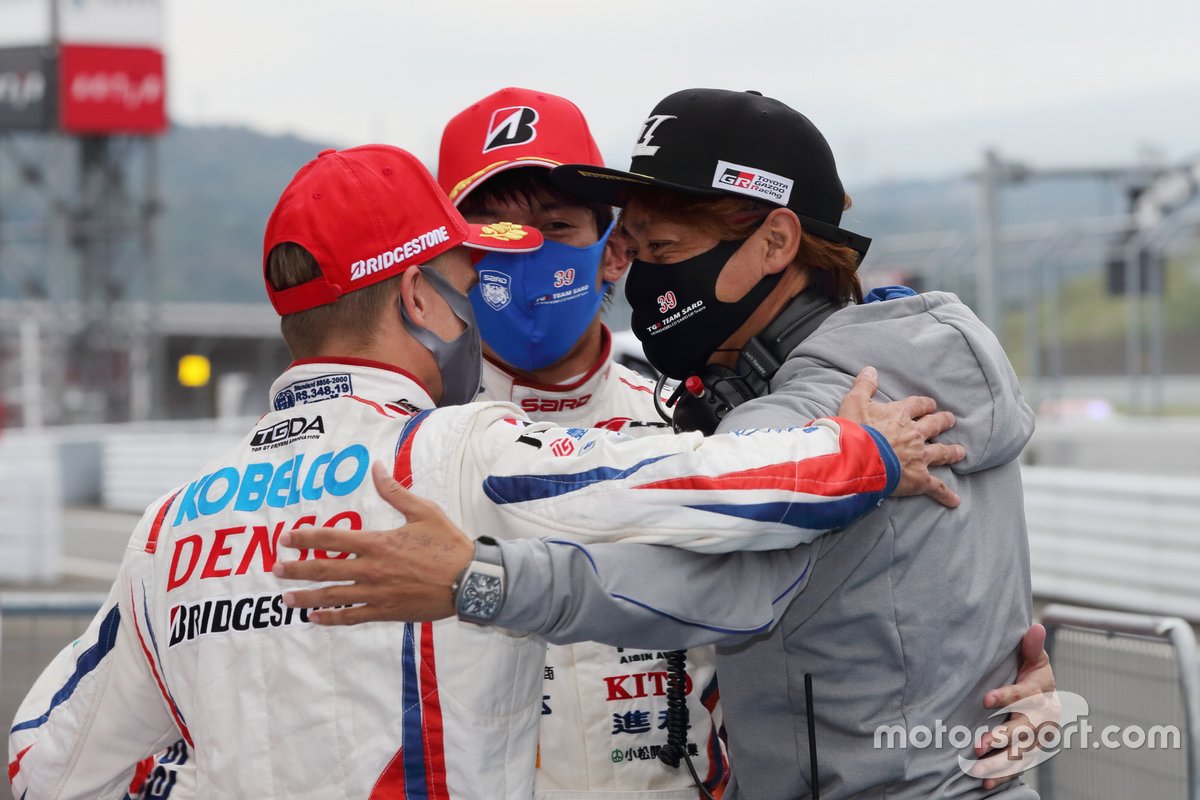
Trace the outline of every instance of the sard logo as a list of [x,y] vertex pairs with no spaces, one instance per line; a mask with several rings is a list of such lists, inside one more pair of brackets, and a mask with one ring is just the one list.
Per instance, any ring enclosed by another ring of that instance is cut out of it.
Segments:
[[793,180],[767,171],[723,161],[718,161],[712,184],[713,188],[723,189],[766,200],[783,205],[787,205],[794,184]]
[[590,393],[577,397],[558,398],[530,397],[521,399],[520,404],[521,409],[528,413],[551,413],[581,408],[589,403],[593,397]]
[[653,115],[646,120],[638,140],[634,147],[631,155],[635,157],[642,156],[654,156],[658,151],[661,145],[654,145],[650,144],[659,126],[669,120],[678,119],[674,115]]
[[492,114],[482,151],[486,153],[500,148],[527,144],[535,140],[537,135],[536,125],[540,117],[535,109],[525,106],[499,108]]
[[294,417],[277,423],[271,426],[256,430],[251,441],[251,447],[255,449],[270,447],[278,447],[298,439],[315,439],[325,432],[324,423],[322,417],[318,415],[310,421],[304,417]]
[[479,275],[479,290],[481,296],[489,307],[495,311],[499,311],[506,307],[511,301],[511,276],[495,270],[480,270]]

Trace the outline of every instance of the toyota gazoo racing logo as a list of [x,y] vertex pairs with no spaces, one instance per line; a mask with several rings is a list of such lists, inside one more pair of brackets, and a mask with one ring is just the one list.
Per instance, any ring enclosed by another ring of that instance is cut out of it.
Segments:
[[794,180],[763,170],[723,161],[718,161],[712,184],[713,188],[723,189],[763,199],[783,205],[787,205],[794,184]]
[[499,311],[506,307],[511,301],[511,276],[495,270],[482,270],[479,274],[479,291],[486,304],[495,311]]
[[499,109],[493,112],[485,138],[482,152],[486,153],[501,148],[528,144],[536,139],[537,134],[536,125],[540,117],[536,110],[526,105]]

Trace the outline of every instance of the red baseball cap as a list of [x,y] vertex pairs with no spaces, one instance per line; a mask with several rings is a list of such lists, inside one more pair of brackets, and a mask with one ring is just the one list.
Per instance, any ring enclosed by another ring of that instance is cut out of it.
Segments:
[[[340,296],[394,276],[413,265],[424,263],[459,245],[484,250],[519,252],[537,251],[543,240],[538,230],[502,221],[481,226],[468,224],[450,202],[421,162],[406,150],[386,145],[366,145],[340,151],[328,148],[300,169],[284,190],[266,225],[263,254],[264,279],[271,303],[280,315],[292,314],[336,301]],[[286,241],[304,247],[315,259],[322,275],[297,286],[275,291],[265,273],[271,249]]]
[[564,163],[579,163],[603,166],[603,160],[581,111],[569,100],[549,93],[510,87],[498,91],[473,104],[453,118],[445,127],[441,141],[438,170],[438,183],[457,207],[465,196],[489,177],[507,169],[530,166],[552,168]]

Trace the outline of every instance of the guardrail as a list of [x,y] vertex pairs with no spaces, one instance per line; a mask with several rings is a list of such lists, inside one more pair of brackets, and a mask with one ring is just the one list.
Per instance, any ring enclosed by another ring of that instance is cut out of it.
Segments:
[[1178,616],[1200,622],[1200,479],[1062,469],[1046,467],[1025,467],[1023,471],[1034,595],[1041,598],[1058,599],[1091,606]]
[[[1051,605],[1044,610],[1041,621],[1047,627],[1047,648],[1054,666],[1059,690],[1080,695],[1087,703],[1088,736],[1071,720],[1061,734],[1064,750],[1037,768],[1038,789],[1043,800],[1071,800],[1075,798],[1175,797],[1200,800],[1200,678],[1194,633],[1183,619]],[[1139,746],[1133,733],[1175,730],[1174,742],[1169,737],[1145,735]],[[1105,728],[1113,732],[1107,741],[1119,741],[1123,747],[1105,746]]]

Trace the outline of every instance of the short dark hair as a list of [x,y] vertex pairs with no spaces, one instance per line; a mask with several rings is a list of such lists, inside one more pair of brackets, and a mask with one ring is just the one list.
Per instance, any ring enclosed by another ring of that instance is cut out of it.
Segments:
[[463,215],[477,215],[485,211],[490,201],[515,203],[527,207],[535,205],[546,206],[568,205],[585,207],[592,213],[597,231],[597,236],[603,236],[613,221],[613,211],[610,206],[585,201],[576,196],[564,192],[552,184],[549,177],[550,170],[543,167],[520,167],[503,171],[489,178],[467,195],[458,207]]

